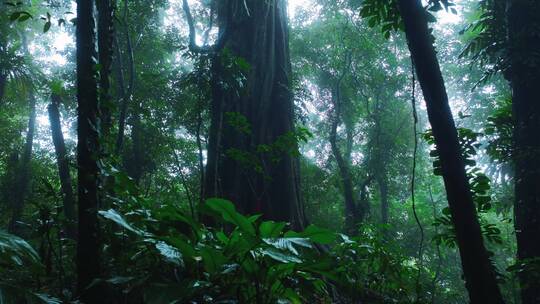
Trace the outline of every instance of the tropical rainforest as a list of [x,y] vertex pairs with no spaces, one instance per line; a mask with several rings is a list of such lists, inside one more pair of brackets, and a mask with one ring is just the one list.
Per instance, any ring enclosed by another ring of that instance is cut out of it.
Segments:
[[295,304],[299,303],[540,304],[540,2],[535,0],[4,0],[0,2],[0,304],[213,303]]

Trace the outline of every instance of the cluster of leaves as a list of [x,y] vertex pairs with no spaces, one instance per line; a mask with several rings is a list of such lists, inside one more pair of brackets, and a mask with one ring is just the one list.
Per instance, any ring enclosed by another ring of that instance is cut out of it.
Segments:
[[518,261],[513,265],[507,268],[508,271],[521,276],[523,284],[528,284],[532,282],[537,282],[540,278],[540,258],[530,258],[528,259],[522,259]]
[[[360,16],[368,20],[368,24],[370,27],[381,26],[381,30],[385,38],[389,38],[392,32],[397,31],[404,31],[404,24],[399,11],[397,0],[386,1],[380,0],[368,0],[363,2],[362,7],[360,12]],[[429,12],[437,12],[443,9],[452,12],[453,14],[457,14],[455,7],[454,9],[455,4],[448,0],[430,0],[428,4],[426,12],[427,20],[430,22],[435,22],[436,18]]]
[[367,20],[370,27],[374,27],[381,24],[381,30],[383,33],[384,37],[388,39],[393,31],[404,31],[404,25],[399,12],[396,0],[389,1],[371,0],[367,1],[364,1],[359,15]]
[[207,228],[191,218],[183,215],[182,211],[172,206],[151,209],[139,208],[123,215],[113,210],[99,212],[101,216],[116,223],[132,234],[132,243],[121,251],[131,256],[132,267],[118,270],[116,275],[105,281],[121,289],[130,297],[140,296],[148,303],[183,303],[194,301],[201,303],[274,303],[280,300],[292,303],[303,303],[308,300],[321,299],[329,296],[323,277],[335,268],[333,261],[321,255],[314,247],[332,243],[336,236],[333,232],[310,225],[304,232],[287,231],[287,223],[260,220],[260,216],[247,217],[238,213],[232,203],[221,199],[210,199],[204,205],[202,212],[214,220],[227,224],[224,229]]
[[40,262],[39,254],[25,240],[0,230],[0,303],[36,303],[59,304],[59,301],[43,293],[33,292],[28,283],[32,281],[32,276],[43,272],[43,266]]
[[135,203],[122,204],[123,213],[112,209],[100,212],[101,217],[107,220],[114,235],[106,252],[110,262],[110,277],[101,280],[122,293],[128,302],[142,299],[146,303],[304,303],[308,302],[329,303],[335,288],[339,289],[339,293],[352,299],[370,300],[374,303],[387,303],[399,299],[400,303],[408,303],[411,292],[414,267],[406,265],[406,257],[401,255],[398,246],[391,250],[387,242],[383,241],[376,228],[366,226],[362,233],[354,238],[312,225],[300,232],[290,230],[286,222],[263,221],[260,215],[246,216],[238,213],[231,202],[218,198],[206,200],[199,211],[205,222],[213,224],[208,226],[185,214],[180,207],[169,205],[157,205],[153,202],[140,200]]
[[513,144],[512,143],[513,139],[514,123],[512,115],[512,101],[510,97],[499,100],[494,112],[490,117],[488,117],[485,133],[488,138],[488,143],[486,149],[489,156],[494,160],[501,163],[507,163],[511,161],[513,153]]
[[403,254],[403,249],[397,244],[384,239],[382,230],[374,225],[362,225],[362,230],[357,236],[350,238],[345,235],[340,235],[342,241],[333,248],[333,253],[339,264],[336,270],[340,277],[347,282],[345,293],[355,300],[369,299],[369,303],[408,303],[413,301],[410,297],[414,289],[414,282],[410,279],[415,277],[416,269]]
[[[502,244],[501,231],[495,224],[488,222],[484,215],[488,213],[493,207],[492,197],[490,191],[491,190],[490,179],[477,167],[476,162],[477,149],[481,147],[479,141],[479,137],[483,135],[466,128],[458,128],[458,136],[462,150],[462,154],[466,167],[472,194],[480,220],[483,235],[488,241],[499,244]],[[434,237],[434,241],[438,244],[444,244],[451,247],[456,247],[456,237],[450,209],[447,207],[442,210],[442,215],[436,218],[433,224],[434,226],[444,228],[441,232]],[[442,175],[441,161],[437,149],[432,149],[429,154],[433,159],[434,174],[440,176]],[[435,141],[431,130],[428,130],[423,137],[430,145],[435,145]]]
[[[254,169],[257,173],[264,174],[263,158],[267,157],[273,162],[280,162],[285,154],[294,157],[300,157],[299,147],[301,143],[307,142],[313,135],[306,127],[297,127],[295,130],[287,132],[277,137],[272,143],[266,144],[261,144],[257,145],[255,151],[251,151],[234,148],[229,148],[226,152],[227,156],[239,163],[246,168]],[[251,124],[245,116],[237,112],[226,112],[225,117],[226,123],[239,133],[246,135],[250,135],[252,131]]]
[[497,73],[506,71],[509,67],[508,56],[507,38],[506,15],[506,4],[504,1],[488,0],[483,0],[478,3],[477,17],[476,15],[473,21],[460,33],[464,35],[468,43],[459,57],[469,57],[480,65],[488,67],[484,76],[479,83],[484,83]]

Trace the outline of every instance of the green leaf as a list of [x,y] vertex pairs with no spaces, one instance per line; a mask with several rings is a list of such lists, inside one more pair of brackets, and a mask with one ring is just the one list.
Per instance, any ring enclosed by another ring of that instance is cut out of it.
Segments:
[[275,238],[279,237],[286,225],[286,223],[282,222],[266,221],[261,224],[259,228],[260,236],[263,238]]
[[235,225],[241,230],[251,235],[255,235],[255,230],[251,222],[244,216],[237,212],[233,204],[229,201],[223,199],[215,198],[211,198],[206,201],[206,206],[212,210],[219,213],[225,221]]
[[309,225],[304,231],[300,232],[289,231],[285,235],[285,237],[296,237],[307,238],[316,243],[323,244],[329,244],[335,241],[336,237],[336,233],[329,230],[318,227],[314,225]]
[[99,215],[100,215],[104,218],[108,219],[112,221],[126,229],[138,235],[147,237],[151,235],[150,234],[135,227],[134,227],[127,222],[123,217],[123,216],[116,211],[112,209],[111,209],[107,211],[99,211]]
[[191,244],[186,240],[184,236],[175,236],[177,237],[172,237],[162,238],[166,243],[171,245],[178,249],[182,255],[191,258],[195,258],[193,257],[197,256],[197,252],[192,244]]
[[295,247],[295,245],[297,245],[306,248],[312,248],[312,246],[309,240],[305,238],[298,238],[292,237],[294,238],[283,238],[273,239],[267,238],[263,239],[264,242],[269,245],[273,246],[273,247],[278,249],[287,250],[296,255],[298,255],[299,254]]
[[11,14],[10,17],[10,21],[12,21],[12,22],[16,20],[20,17],[21,13],[22,12],[15,12]]
[[262,255],[267,256],[279,262],[286,263],[302,263],[302,260],[298,257],[292,254],[282,252],[274,248],[266,248],[264,249],[260,249],[259,251]]
[[160,253],[167,261],[172,263],[178,266],[183,266],[184,262],[183,264],[182,254],[175,248],[162,241],[161,241],[155,244],[156,249],[160,252]]
[[51,22],[49,21],[47,21],[44,25],[43,29],[43,33],[44,33],[48,32],[51,26]]
[[25,260],[32,263],[39,263],[39,256],[35,250],[24,240],[14,235],[9,234],[3,231],[0,231],[0,260],[6,261],[10,260],[15,262],[16,266],[22,266]]
[[222,267],[227,261],[227,259],[220,251],[210,247],[203,247],[200,251],[202,258],[205,270],[210,274],[223,271]]

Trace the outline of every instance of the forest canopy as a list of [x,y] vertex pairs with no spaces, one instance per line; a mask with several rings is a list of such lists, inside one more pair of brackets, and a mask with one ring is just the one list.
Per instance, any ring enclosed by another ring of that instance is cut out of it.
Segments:
[[150,303],[283,303],[540,304],[540,129],[540,2],[531,0],[251,0],[5,0],[0,5],[0,303]]

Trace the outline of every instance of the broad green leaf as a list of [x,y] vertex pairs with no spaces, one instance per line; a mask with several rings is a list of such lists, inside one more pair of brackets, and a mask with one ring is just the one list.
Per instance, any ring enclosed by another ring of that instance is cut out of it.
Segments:
[[114,222],[126,229],[138,235],[143,236],[150,236],[150,234],[129,224],[123,217],[123,216],[116,211],[112,209],[111,209],[107,211],[98,211],[101,216]]
[[297,245],[306,248],[312,248],[312,246],[309,240],[310,239],[293,237],[291,238],[279,238],[275,239],[271,238],[266,238],[262,240],[267,244],[272,246],[278,249],[285,250],[287,250],[296,255],[298,255],[299,254],[295,247],[295,245]]
[[267,248],[265,249],[260,249],[258,252],[264,256],[267,256],[279,262],[286,263],[302,263],[302,260],[298,257],[292,254],[282,252],[274,248]]
[[155,244],[156,248],[165,259],[170,262],[178,266],[183,266],[184,262],[183,264],[182,254],[175,248],[162,241],[161,241]]
[[329,244],[335,241],[336,237],[336,233],[329,230],[318,227],[314,225],[309,225],[304,231],[300,232],[290,231],[285,234],[285,237],[294,237],[307,238],[316,243],[323,244]]
[[214,198],[206,200],[206,205],[212,210],[219,213],[225,221],[235,225],[240,229],[245,232],[251,235],[255,235],[255,230],[251,222],[246,217],[241,214],[237,212],[233,204],[229,201],[223,199]]
[[282,222],[266,221],[261,224],[259,228],[260,236],[263,238],[275,238],[279,237],[286,225],[286,223]]
[[9,234],[3,231],[0,231],[0,259],[4,260],[8,259],[13,261],[19,266],[23,266],[23,259],[32,263],[39,263],[39,256],[35,250],[24,240],[14,235]]

